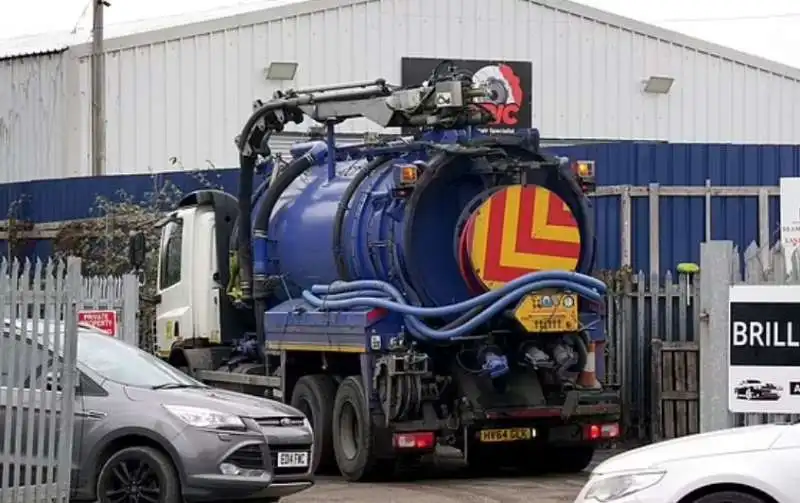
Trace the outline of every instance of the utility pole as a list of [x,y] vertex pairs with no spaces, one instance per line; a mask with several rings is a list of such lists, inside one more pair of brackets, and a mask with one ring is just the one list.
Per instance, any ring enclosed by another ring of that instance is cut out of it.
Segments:
[[93,8],[92,48],[91,63],[92,82],[91,87],[92,116],[91,127],[92,175],[97,176],[105,174],[105,149],[106,145],[105,110],[105,73],[104,50],[104,8],[111,5],[107,0],[93,0]]

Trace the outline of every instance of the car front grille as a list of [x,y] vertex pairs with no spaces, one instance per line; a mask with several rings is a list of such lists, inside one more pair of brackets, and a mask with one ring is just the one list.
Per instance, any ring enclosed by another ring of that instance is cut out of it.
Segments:
[[270,460],[274,475],[297,475],[307,473],[310,467],[294,467],[288,468],[284,467],[278,468],[278,452],[309,452],[309,460],[311,463],[311,445],[307,444],[276,444],[274,445],[270,445]]
[[259,418],[255,420],[260,426],[265,427],[298,427],[304,424],[304,417],[273,417],[269,418]]
[[247,445],[235,451],[226,458],[226,461],[244,469],[264,469],[266,465],[265,466],[264,456],[261,445]]

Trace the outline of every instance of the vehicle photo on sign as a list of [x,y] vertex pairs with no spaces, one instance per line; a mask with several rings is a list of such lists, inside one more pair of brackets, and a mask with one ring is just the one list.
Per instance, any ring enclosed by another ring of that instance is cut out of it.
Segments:
[[[494,120],[487,129],[491,132],[512,132],[517,129],[526,129],[532,127],[532,66],[531,62],[514,61],[467,60],[449,60],[456,67],[473,73],[473,80],[488,87],[492,103],[484,106],[494,115]],[[428,79],[432,73],[443,60],[430,58],[401,58],[401,85],[416,85]]]
[[800,413],[800,285],[735,285],[730,288],[729,313],[729,408],[731,412],[748,413],[770,413],[791,414]]

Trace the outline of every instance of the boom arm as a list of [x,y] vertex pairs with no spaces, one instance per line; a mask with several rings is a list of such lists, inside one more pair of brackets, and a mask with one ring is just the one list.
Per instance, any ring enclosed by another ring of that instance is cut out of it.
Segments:
[[[371,81],[276,92],[272,99],[266,102],[256,102],[255,109],[236,140],[240,152],[239,219],[240,224],[237,251],[240,272],[242,299],[249,302],[253,297],[252,233],[251,225],[253,180],[257,156],[269,154],[268,139],[272,133],[282,131],[287,123],[302,123],[305,115],[328,126],[329,149],[333,148],[333,126],[348,119],[364,117],[383,127],[427,127],[435,129],[449,129],[488,124],[492,119],[491,113],[479,104],[490,102],[488,90],[473,83],[472,74],[449,65],[442,72],[443,62],[433,73],[428,81],[419,86],[404,88],[387,84],[384,79]],[[330,151],[327,159],[332,165],[335,161]]]

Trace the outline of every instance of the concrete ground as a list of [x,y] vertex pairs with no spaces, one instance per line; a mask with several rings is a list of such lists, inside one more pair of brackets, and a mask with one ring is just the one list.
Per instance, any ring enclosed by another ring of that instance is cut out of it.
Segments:
[[438,454],[434,463],[425,466],[419,479],[412,481],[397,481],[363,484],[352,484],[335,477],[321,477],[314,488],[286,499],[286,503],[393,503],[397,502],[430,503],[528,503],[532,501],[539,503],[572,503],[588,477],[588,472],[598,463],[613,454],[610,450],[597,453],[591,467],[584,473],[569,476],[557,475],[526,476],[512,473],[503,477],[481,478],[468,478],[456,454],[448,452]]

